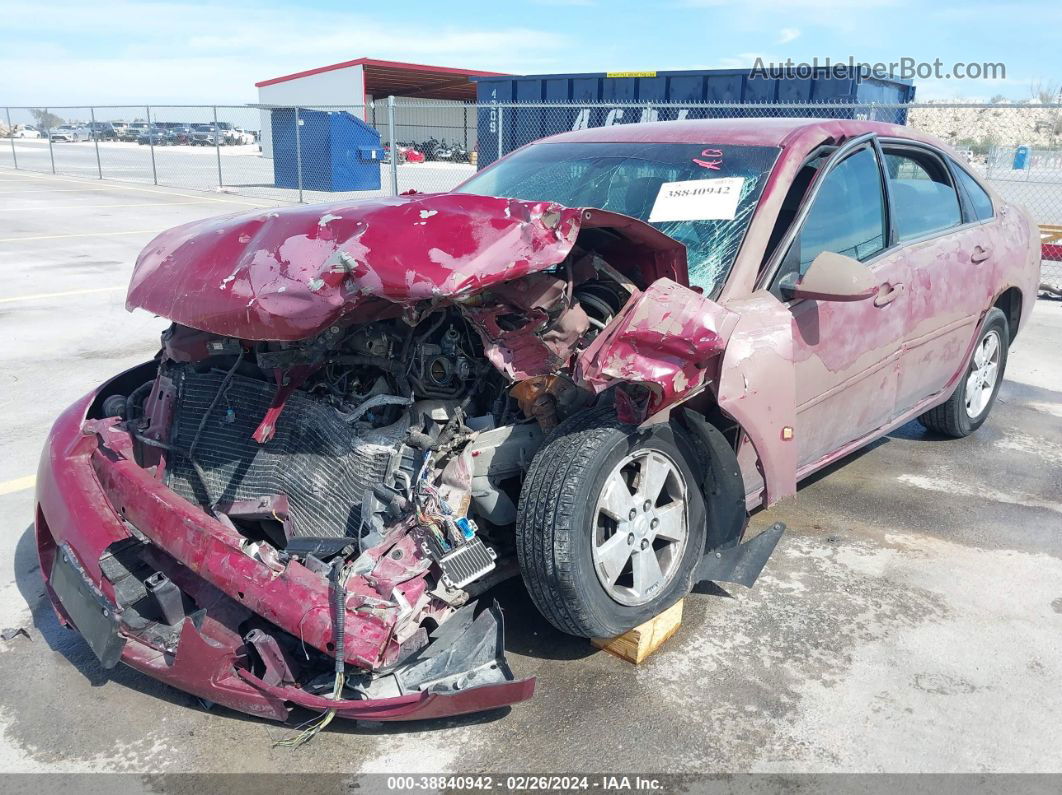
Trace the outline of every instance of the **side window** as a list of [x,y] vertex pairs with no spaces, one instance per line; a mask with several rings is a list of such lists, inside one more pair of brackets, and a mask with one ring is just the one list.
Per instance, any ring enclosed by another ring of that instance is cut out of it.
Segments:
[[962,217],[958,195],[944,164],[940,159],[930,153],[918,150],[885,150],[886,171],[889,179],[895,228],[900,241],[909,240],[962,224]]
[[848,156],[826,175],[803,225],[785,256],[774,282],[777,288],[783,277],[795,272],[802,275],[818,254],[827,251],[843,254],[859,260],[866,260],[881,251],[886,245],[885,222],[885,205],[878,162],[873,149],[866,147]]
[[976,219],[985,220],[993,217],[994,211],[991,199],[987,193],[971,175],[958,165],[954,165],[953,172],[957,175],[957,179],[968,196]]
[[801,204],[811,184],[836,147],[824,147],[805,163],[795,177],[784,199],[767,245],[761,267],[767,264],[797,216]]

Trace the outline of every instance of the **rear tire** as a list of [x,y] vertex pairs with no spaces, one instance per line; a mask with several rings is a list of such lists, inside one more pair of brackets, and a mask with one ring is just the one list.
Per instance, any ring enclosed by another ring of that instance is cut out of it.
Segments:
[[562,632],[581,637],[614,637],[652,618],[687,594],[693,585],[694,569],[704,553],[706,522],[699,478],[689,464],[696,461],[683,438],[676,436],[668,424],[641,431],[619,423],[612,407],[577,413],[558,427],[535,456],[522,489],[516,528],[517,553],[523,578],[534,603],[549,622]]
[[976,431],[986,420],[996,399],[1006,366],[1009,344],[1009,328],[1006,316],[1000,309],[993,307],[987,314],[969,363],[952,396],[944,403],[926,412],[918,417],[919,422],[928,429],[955,438],[962,438]]

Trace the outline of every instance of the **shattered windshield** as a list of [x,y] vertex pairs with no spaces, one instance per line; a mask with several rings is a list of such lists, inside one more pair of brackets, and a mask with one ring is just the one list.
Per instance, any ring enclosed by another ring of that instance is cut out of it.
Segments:
[[549,200],[571,207],[593,207],[637,217],[686,245],[690,285],[702,287],[708,296],[717,292],[727,277],[778,151],[776,147],[657,143],[599,142],[595,143],[539,143],[526,148],[471,178],[456,191],[528,200]]

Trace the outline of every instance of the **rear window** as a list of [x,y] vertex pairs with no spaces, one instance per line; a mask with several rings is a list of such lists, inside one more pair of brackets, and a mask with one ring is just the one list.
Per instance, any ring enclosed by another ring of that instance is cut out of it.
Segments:
[[962,224],[961,210],[958,196],[943,162],[931,154],[917,150],[891,152],[886,150],[885,163],[890,185],[895,226],[900,242],[913,239]]
[[969,200],[976,220],[985,220],[993,217],[994,213],[992,201],[989,195],[973,177],[963,169],[956,165],[953,169],[956,175],[958,183],[962,186]]
[[571,207],[592,207],[625,214],[647,222],[686,246],[690,283],[711,295],[722,287],[739,250],[743,237],[779,151],[776,147],[734,146],[723,144],[681,144],[598,142],[590,143],[537,143],[518,151],[474,176],[455,191],[536,201],[552,201]]

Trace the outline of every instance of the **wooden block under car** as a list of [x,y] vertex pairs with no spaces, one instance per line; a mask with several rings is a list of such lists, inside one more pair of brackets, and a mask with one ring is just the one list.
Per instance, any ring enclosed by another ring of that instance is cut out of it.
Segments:
[[615,638],[595,638],[590,640],[593,645],[633,664],[639,664],[666,642],[680,627],[684,600],[681,600],[653,618]]

